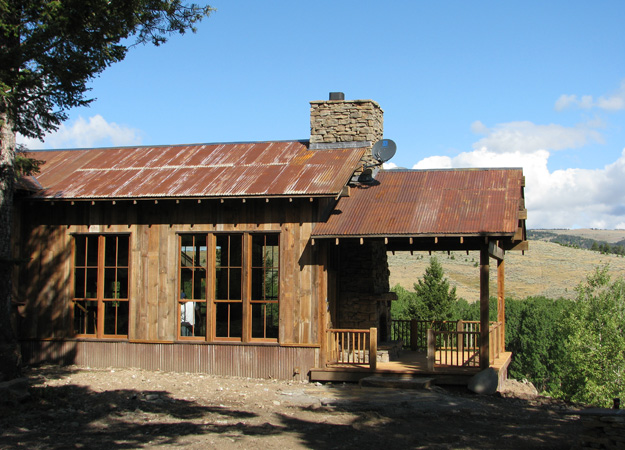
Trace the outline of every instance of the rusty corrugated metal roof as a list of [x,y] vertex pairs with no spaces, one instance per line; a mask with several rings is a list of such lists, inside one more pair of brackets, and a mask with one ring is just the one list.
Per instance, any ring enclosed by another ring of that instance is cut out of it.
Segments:
[[322,196],[337,195],[350,178],[365,150],[361,149],[308,150],[306,141],[277,141],[267,142],[182,145],[172,146],[66,150],[36,152],[35,157],[46,161],[37,177],[44,189],[33,196],[41,198],[81,199],[164,198],[199,197],[304,196]]
[[342,197],[327,222],[317,224],[313,231],[313,237],[351,237],[432,235],[436,236],[449,235],[514,234],[518,227],[519,207],[523,192],[522,186],[523,176],[522,169],[459,169],[450,170],[381,171],[372,185],[353,188],[349,197]]

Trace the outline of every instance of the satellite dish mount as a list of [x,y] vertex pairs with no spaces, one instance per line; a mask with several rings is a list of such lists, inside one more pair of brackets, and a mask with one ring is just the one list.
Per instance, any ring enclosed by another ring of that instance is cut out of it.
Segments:
[[395,155],[396,151],[396,145],[394,141],[390,139],[381,139],[374,144],[372,149],[372,153],[373,157],[381,163],[384,163],[388,161]]

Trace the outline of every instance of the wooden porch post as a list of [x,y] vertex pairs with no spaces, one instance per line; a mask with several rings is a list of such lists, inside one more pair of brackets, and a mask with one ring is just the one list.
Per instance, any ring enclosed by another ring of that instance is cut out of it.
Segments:
[[489,249],[487,244],[480,249],[480,369],[484,370],[489,367],[490,344],[489,341]]
[[369,345],[370,351],[369,360],[371,369],[374,370],[377,368],[377,328],[372,327],[370,330],[370,341]]
[[499,352],[505,352],[505,283],[505,265],[504,260],[498,260],[497,266],[498,294],[498,320],[501,324],[500,329],[500,345]]

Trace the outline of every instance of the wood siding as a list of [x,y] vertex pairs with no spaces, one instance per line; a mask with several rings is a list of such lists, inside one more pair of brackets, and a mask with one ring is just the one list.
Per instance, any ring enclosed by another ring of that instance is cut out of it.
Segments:
[[29,261],[20,266],[17,289],[20,299],[26,303],[18,312],[19,335],[23,339],[71,337],[73,304],[72,255],[72,233],[122,233],[130,235],[129,327],[127,339],[156,342],[169,342],[177,340],[178,277],[178,233],[249,232],[278,232],[280,236],[280,315],[279,344],[320,345],[327,290],[323,251],[319,245],[312,246],[310,240],[313,225],[327,209],[329,200],[307,199],[250,199],[204,200],[200,203],[195,200],[128,201],[75,202],[30,202],[23,205],[20,227],[19,257]]
[[308,379],[309,371],[315,367],[318,360],[319,349],[315,347],[284,347],[276,345],[249,344],[245,345],[218,344],[170,343],[138,343],[126,341],[93,341],[67,339],[69,340],[28,340],[21,343],[24,364],[34,365],[46,362],[63,365],[74,364],[91,368],[125,367],[174,372],[205,373],[214,375],[259,378],[268,378],[303,381]]

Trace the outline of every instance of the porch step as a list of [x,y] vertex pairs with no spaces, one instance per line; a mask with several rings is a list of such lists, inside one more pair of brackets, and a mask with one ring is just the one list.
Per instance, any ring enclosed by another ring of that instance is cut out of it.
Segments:
[[434,384],[435,378],[423,377],[407,377],[385,376],[369,376],[361,379],[359,382],[361,386],[366,387],[394,388],[405,389],[426,389],[430,387]]

